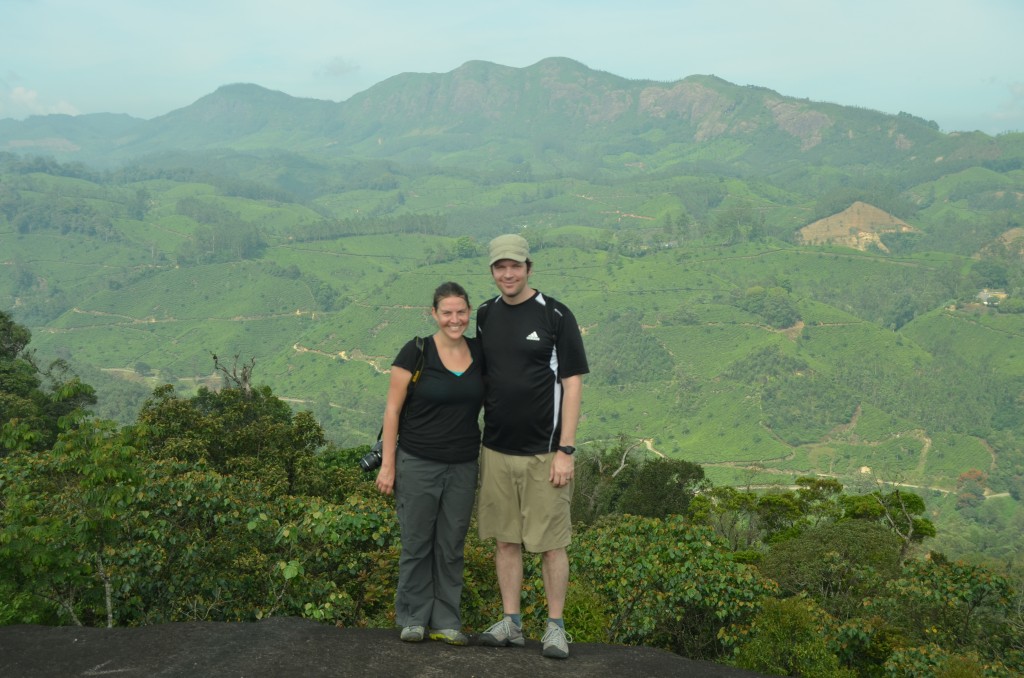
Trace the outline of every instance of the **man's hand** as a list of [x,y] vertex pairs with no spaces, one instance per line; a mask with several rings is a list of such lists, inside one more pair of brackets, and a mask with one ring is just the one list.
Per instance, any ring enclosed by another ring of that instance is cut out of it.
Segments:
[[562,487],[568,484],[574,478],[574,456],[566,454],[560,451],[556,451],[551,464],[550,481],[555,487]]

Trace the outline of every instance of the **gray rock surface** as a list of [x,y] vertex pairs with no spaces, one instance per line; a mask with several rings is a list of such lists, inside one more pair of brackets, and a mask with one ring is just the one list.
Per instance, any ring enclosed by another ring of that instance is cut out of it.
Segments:
[[298,618],[278,617],[252,623],[189,622],[130,628],[49,627],[26,625],[0,626],[0,676],[7,678],[108,676],[113,678],[229,676],[233,677],[326,676],[494,677],[565,678],[602,676],[724,678],[752,678],[758,674],[708,662],[693,661],[659,649],[580,643],[572,643],[568,660],[554,660],[541,657],[539,640],[528,640],[526,648],[491,648],[476,644],[474,637],[469,647],[453,647],[440,642],[402,643],[397,629],[343,629]]

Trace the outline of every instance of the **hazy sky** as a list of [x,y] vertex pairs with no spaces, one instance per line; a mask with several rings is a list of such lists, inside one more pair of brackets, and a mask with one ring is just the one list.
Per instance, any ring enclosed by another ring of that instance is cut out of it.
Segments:
[[784,95],[869,108],[893,114],[903,111],[937,122],[943,130],[1024,131],[1024,3],[1020,0],[534,0],[444,0],[440,2],[391,0],[0,0],[0,118],[23,118],[31,114],[115,112],[148,119],[188,105],[228,83],[249,82],[299,97],[342,101],[384,79],[405,72],[448,72],[473,59],[522,68],[549,56],[567,56],[593,68],[629,78],[674,81],[695,74],[713,74],[736,84],[765,86]]

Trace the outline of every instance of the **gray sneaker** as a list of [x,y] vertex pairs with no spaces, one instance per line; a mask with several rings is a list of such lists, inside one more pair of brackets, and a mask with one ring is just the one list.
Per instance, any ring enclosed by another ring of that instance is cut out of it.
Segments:
[[493,625],[480,635],[480,643],[486,646],[497,647],[513,646],[520,647],[525,647],[525,639],[523,635],[521,627],[515,625],[512,621],[510,617],[506,616],[500,621]]
[[431,629],[429,635],[430,639],[443,641],[451,645],[462,646],[468,645],[469,641],[468,637],[460,631],[455,629]]
[[409,642],[420,642],[424,640],[425,634],[425,627],[420,625],[411,625],[403,628],[400,637],[402,641]]
[[572,642],[571,636],[566,633],[563,628],[553,622],[548,621],[546,631],[542,639],[542,655],[545,657],[563,659],[569,656],[568,644]]

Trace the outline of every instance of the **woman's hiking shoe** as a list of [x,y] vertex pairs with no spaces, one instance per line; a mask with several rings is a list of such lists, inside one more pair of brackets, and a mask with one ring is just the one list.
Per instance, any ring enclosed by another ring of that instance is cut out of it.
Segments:
[[520,647],[525,647],[525,639],[523,635],[521,627],[515,625],[512,621],[510,617],[506,616],[500,621],[493,625],[480,635],[480,643],[486,646],[497,647],[513,646]]
[[455,629],[432,629],[429,634],[430,639],[443,641],[451,645],[462,646],[468,645],[469,641],[468,637],[460,631]]
[[568,644],[572,642],[571,637],[566,633],[564,629],[557,624],[549,621],[547,625],[546,631],[542,639],[542,654],[544,657],[564,659],[569,656]]
[[400,637],[402,641],[409,642],[420,642],[424,640],[425,634],[425,630],[424,626],[416,625],[404,627]]

